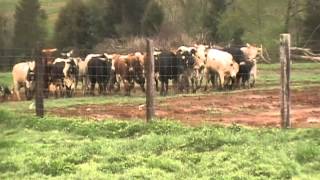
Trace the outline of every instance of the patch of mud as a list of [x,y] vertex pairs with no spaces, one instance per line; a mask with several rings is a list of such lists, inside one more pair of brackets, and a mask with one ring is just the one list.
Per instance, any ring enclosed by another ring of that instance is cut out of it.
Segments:
[[[280,90],[257,91],[251,90],[250,91],[230,93],[224,93],[212,95],[195,96],[189,97],[187,96],[167,99],[156,102],[155,113],[158,118],[174,119],[190,125],[199,125],[205,123],[212,123],[227,124],[236,123],[250,126],[265,127],[280,127]],[[99,121],[111,118],[128,120],[145,118],[145,107],[140,105],[109,105],[85,105],[75,106],[68,108],[51,109],[49,113],[61,116],[80,116]],[[292,91],[291,95],[292,101],[292,105],[291,118],[293,127],[320,127],[320,91],[316,88],[310,88],[303,91]]]

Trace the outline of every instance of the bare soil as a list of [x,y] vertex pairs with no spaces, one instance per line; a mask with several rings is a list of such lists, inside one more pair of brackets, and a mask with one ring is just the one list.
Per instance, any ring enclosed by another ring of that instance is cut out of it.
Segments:
[[[280,127],[280,90],[266,90],[262,91],[254,90],[227,93],[229,92],[198,96],[186,96],[163,99],[156,102],[156,116],[161,119],[173,119],[189,125],[200,125],[204,123],[232,124],[234,123],[248,126],[263,127]],[[65,117],[76,116],[86,117],[91,120],[100,121],[110,118],[129,120],[140,119],[145,119],[145,106],[128,104],[122,105],[115,105],[110,104],[106,105],[82,105],[65,108],[50,109],[49,113]],[[320,92],[318,88],[310,88],[303,90],[294,90],[291,95],[292,101],[292,105],[291,118],[293,127],[315,127],[320,128]]]

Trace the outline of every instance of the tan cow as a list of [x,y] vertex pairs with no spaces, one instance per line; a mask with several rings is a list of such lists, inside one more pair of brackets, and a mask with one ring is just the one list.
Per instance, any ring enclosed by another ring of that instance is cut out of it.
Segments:
[[14,65],[12,72],[13,82],[14,88],[13,88],[18,100],[21,100],[20,92],[19,92],[21,87],[24,87],[25,89],[25,95],[27,100],[28,100],[32,99],[35,88],[35,65],[35,61],[29,61],[27,62],[22,62]]

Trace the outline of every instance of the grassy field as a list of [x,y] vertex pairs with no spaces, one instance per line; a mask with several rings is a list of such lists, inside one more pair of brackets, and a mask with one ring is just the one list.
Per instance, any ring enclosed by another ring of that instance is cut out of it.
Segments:
[[[190,127],[169,121],[160,120],[147,124],[138,120],[129,122],[116,119],[110,119],[101,122],[89,121],[84,118],[67,118],[57,117],[51,114],[41,119],[34,117],[34,109],[29,110],[30,102],[9,102],[0,104],[0,179],[320,179],[320,129],[298,129],[284,130],[268,128],[251,128],[234,125],[227,127],[212,125],[204,125],[200,127]],[[62,107],[68,107],[81,104],[141,104],[146,100],[142,97],[107,96],[109,97],[83,97],[68,99],[51,99],[45,101],[45,108]],[[295,88],[304,88],[320,84],[320,64],[304,63],[305,64],[293,64],[292,79]],[[260,66],[257,88],[265,89],[279,87],[279,64]],[[10,73],[0,73],[0,83],[11,84]]]
[[278,129],[249,129],[234,125],[227,128],[216,126],[188,127],[175,123],[163,121],[158,121],[148,124],[140,122],[106,121],[102,122],[90,122],[79,119],[74,119],[51,117],[40,119],[24,114],[18,115],[8,110],[0,110],[0,179],[45,179],[49,178],[60,179],[213,179],[320,179],[320,129],[303,129],[282,131]]

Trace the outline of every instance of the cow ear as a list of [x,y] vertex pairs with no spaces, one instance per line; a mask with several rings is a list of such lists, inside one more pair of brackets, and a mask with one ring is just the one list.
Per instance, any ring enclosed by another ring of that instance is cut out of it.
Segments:
[[246,46],[248,47],[252,46],[248,43],[246,43]]

